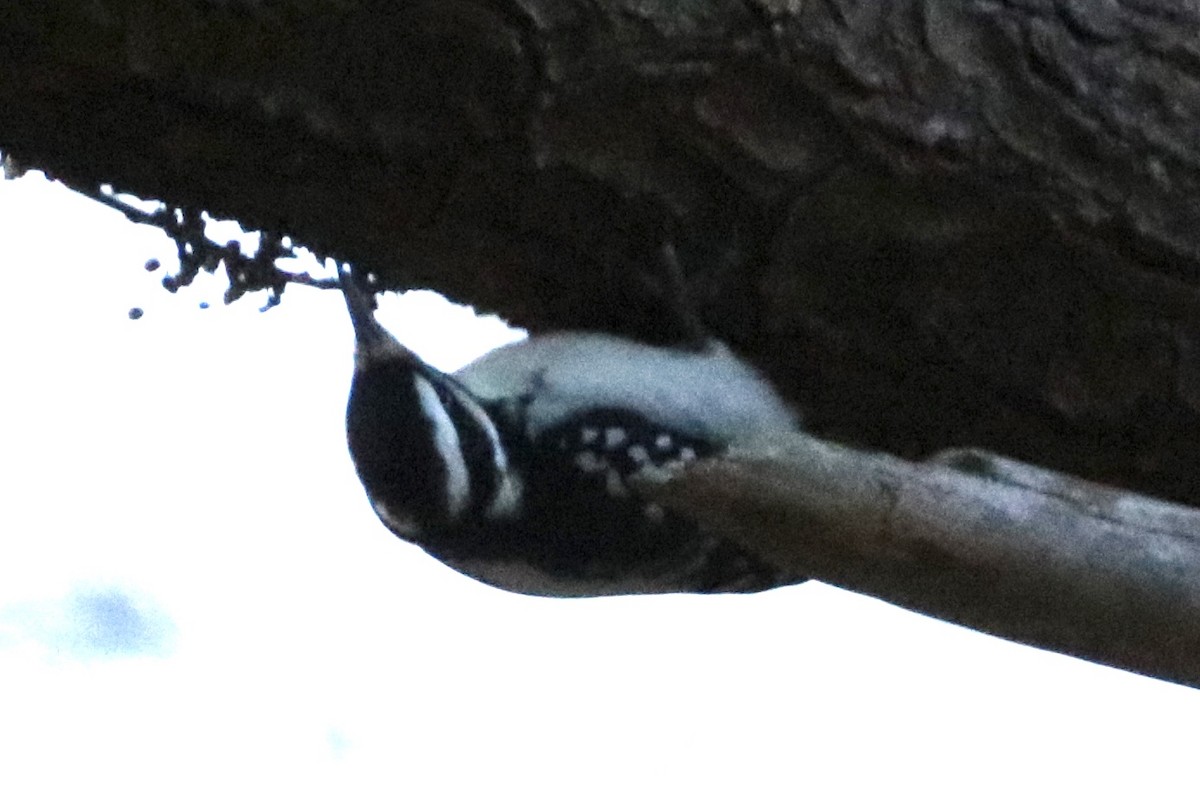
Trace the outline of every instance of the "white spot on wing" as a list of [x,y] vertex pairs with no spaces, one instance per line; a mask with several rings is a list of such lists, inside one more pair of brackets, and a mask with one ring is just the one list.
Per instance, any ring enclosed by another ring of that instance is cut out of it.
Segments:
[[580,433],[580,440],[582,444],[587,445],[595,443],[599,437],[599,430],[591,427],[584,427]]
[[574,462],[577,467],[583,471],[588,473],[597,472],[606,469],[608,465],[607,461],[590,451],[584,451],[576,455]]
[[618,447],[626,441],[627,437],[626,433],[623,429],[616,427],[610,427],[605,430],[605,448],[610,450]]
[[664,433],[658,435],[655,441],[655,446],[658,450],[662,450],[664,451],[668,449],[672,446],[672,440],[671,435]]
[[432,384],[424,376],[414,375],[414,382],[422,412],[432,429],[435,448],[445,468],[447,504],[449,514],[452,519],[458,517],[468,504],[470,491],[468,470],[462,454],[458,433]]
[[619,473],[614,469],[609,469],[606,474],[606,489],[609,494],[616,497],[620,497],[627,496],[628,491]]
[[627,452],[629,457],[635,464],[640,465],[647,464],[650,460],[649,451],[641,444],[629,447]]

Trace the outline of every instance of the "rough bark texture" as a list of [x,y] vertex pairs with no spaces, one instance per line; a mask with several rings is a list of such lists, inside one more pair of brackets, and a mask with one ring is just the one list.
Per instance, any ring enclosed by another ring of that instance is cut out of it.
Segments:
[[664,235],[675,239],[683,258],[689,293],[705,324],[763,367],[804,410],[812,432],[914,458],[952,446],[975,446],[1196,505],[1200,494],[1200,10],[1183,0],[827,0],[823,2],[598,0],[48,0],[0,7],[0,147],[79,186],[101,183],[271,229],[379,272],[392,286],[430,286],[531,328],[603,328],[660,340],[676,337],[655,256]]
[[804,408],[814,431],[916,457],[950,445],[976,445],[1178,499],[1200,502],[1200,359],[1196,285],[1200,277],[1200,11],[1185,2],[891,0],[887,2],[686,2],[543,0],[507,2],[61,0],[0,9],[0,146],[77,184],[101,182],[290,233],[301,241],[383,272],[393,285],[429,285],[533,328],[600,327],[661,339],[674,335],[656,292],[653,255],[663,234],[677,238],[704,322],[756,359]]

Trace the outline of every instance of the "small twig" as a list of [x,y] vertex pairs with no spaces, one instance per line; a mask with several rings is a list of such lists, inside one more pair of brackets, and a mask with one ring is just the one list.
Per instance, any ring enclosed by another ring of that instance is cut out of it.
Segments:
[[339,289],[339,281],[335,278],[320,278],[314,277],[307,272],[301,273],[291,273],[287,273],[289,282],[312,287],[324,290],[333,289]]
[[95,187],[78,190],[87,196],[121,213],[131,222],[159,227],[175,242],[180,265],[179,272],[163,277],[163,287],[173,293],[190,284],[201,271],[212,273],[223,264],[229,281],[223,300],[228,305],[250,292],[264,290],[269,292],[266,305],[259,310],[265,311],[279,304],[286,285],[293,283],[324,289],[338,289],[337,278],[317,278],[306,272],[292,272],[279,268],[278,261],[296,258],[293,246],[282,234],[271,231],[261,231],[259,245],[252,255],[245,255],[236,240],[220,244],[207,237],[203,214],[194,208],[164,206],[154,211],[147,212],[122,200],[114,192]]

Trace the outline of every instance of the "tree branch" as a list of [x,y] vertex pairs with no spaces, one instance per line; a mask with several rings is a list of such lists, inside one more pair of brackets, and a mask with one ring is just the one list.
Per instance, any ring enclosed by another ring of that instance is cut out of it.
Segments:
[[782,568],[1009,639],[1200,688],[1200,511],[1122,492],[977,451],[951,451],[930,462],[912,463],[879,453],[864,453],[799,436],[768,450],[738,452],[723,459],[700,462],[662,483],[644,487],[658,500],[727,533]]

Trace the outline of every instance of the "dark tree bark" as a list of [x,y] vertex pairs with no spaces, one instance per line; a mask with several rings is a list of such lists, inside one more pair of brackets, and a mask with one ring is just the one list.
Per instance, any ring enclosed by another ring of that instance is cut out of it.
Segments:
[[374,269],[390,287],[429,286],[531,328],[603,328],[654,340],[677,338],[656,256],[663,238],[673,238],[683,258],[688,294],[706,327],[754,360],[803,408],[812,433],[913,458],[955,446],[980,447],[1127,488],[1200,506],[1200,9],[1181,0],[827,0],[823,2],[586,0],[157,0],[49,0],[0,7],[0,148],[81,188],[101,183],[291,235],[303,244]]

